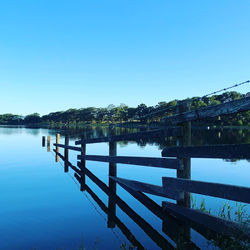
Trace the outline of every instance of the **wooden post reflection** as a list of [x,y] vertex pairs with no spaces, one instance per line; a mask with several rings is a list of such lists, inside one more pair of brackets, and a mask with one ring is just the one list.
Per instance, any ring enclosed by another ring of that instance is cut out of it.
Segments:
[[50,136],[47,136],[47,152],[50,152]]
[[45,136],[42,136],[42,147],[45,147]]
[[[56,135],[56,144],[59,144],[60,142],[60,135],[58,132]],[[57,153],[59,153],[59,147],[56,147],[56,162],[59,162],[59,157]]]
[[[65,159],[64,164],[64,172],[68,172],[69,170],[68,162],[69,160],[69,150],[70,149],[66,148],[64,150],[64,155]],[[66,134],[65,136],[65,146],[68,146],[69,144],[69,138]]]
[[221,138],[221,132],[219,130],[218,134],[218,138]]
[[[115,200],[111,197],[113,196],[109,196],[108,203],[108,212],[109,210],[108,216],[108,220],[107,224],[108,228],[113,228],[115,227],[115,223],[112,219],[112,214],[115,215],[116,213],[116,205]],[[115,142],[109,142],[109,156],[116,156],[117,154],[117,143]],[[109,176],[113,176],[116,177],[117,175],[117,164],[115,163],[109,163]],[[109,186],[110,192],[116,194],[116,182],[109,178]],[[109,135],[111,136],[115,134],[114,128],[111,127],[109,130]]]
[[[85,190],[85,173],[86,161],[84,160],[79,161],[81,162],[81,182],[80,186],[81,184],[80,190],[83,191]],[[86,153],[86,144],[81,144],[81,155],[85,155]],[[84,139],[83,136],[82,139]]]
[[183,237],[184,230],[185,224],[180,221],[174,218],[174,217],[167,214],[164,215],[164,219],[162,222],[162,231],[176,243],[181,241]]

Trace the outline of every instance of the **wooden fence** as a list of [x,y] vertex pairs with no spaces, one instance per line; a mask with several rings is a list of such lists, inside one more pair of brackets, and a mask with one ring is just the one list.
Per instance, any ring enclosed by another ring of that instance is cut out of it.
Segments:
[[[175,228],[181,228],[174,222],[176,218],[181,221],[181,225],[187,221],[199,232],[204,235],[204,230],[209,237],[215,233],[219,233],[229,237],[233,236],[249,240],[250,238],[250,232],[249,227],[242,229],[242,225],[192,208],[190,204],[190,193],[194,193],[236,201],[250,203],[250,188],[246,187],[191,180],[191,171],[190,158],[250,159],[250,144],[232,145],[219,145],[201,146],[197,147],[191,146],[191,125],[190,121],[240,112],[245,111],[250,109],[250,98],[230,102],[193,111],[189,111],[187,106],[180,106],[178,111],[180,114],[165,118],[163,122],[173,125],[178,125],[175,127],[166,126],[166,128],[123,135],[115,135],[111,128],[109,136],[100,138],[83,138],[75,142],[75,146],[70,146],[68,136],[65,136],[65,144],[59,144],[59,135],[55,145],[56,161],[59,161],[59,156],[64,162],[64,168],[66,173],[69,167],[75,171],[75,176],[81,185],[81,191],[86,190],[100,206],[105,211],[109,211],[108,216],[113,218],[113,220],[108,220],[109,227],[120,225],[122,231],[128,233],[128,231],[115,215],[116,205],[129,212],[133,220],[138,222],[145,232],[150,235],[159,247],[168,246],[170,250],[172,246],[152,229],[152,226],[147,223],[116,195],[116,184],[118,184],[144,205],[153,213],[164,221],[164,226],[168,220],[171,225],[176,224],[172,231],[163,226],[164,232],[168,232],[171,238],[176,240]],[[117,156],[117,141],[123,141],[138,140],[156,136],[165,137],[173,136],[178,138],[176,147],[168,147],[162,150],[162,157],[145,157]],[[176,169],[176,178],[162,177],[162,185],[154,185],[147,183],[117,177],[117,164],[126,164],[152,167]],[[109,163],[109,184],[108,186],[95,176],[86,166],[86,161],[97,161]],[[86,155],[86,145],[93,143],[100,143],[103,142],[109,142],[109,156],[93,155]],[[86,184],[86,176],[106,193],[109,197],[108,207],[102,202]],[[164,201],[161,206],[157,204],[145,194],[151,194],[171,199],[177,203]],[[75,166],[69,162],[69,150],[71,150],[79,152],[77,166]],[[190,238],[190,228],[185,228],[185,238],[192,244]],[[132,235],[128,236],[139,246],[142,246]],[[64,148],[64,156],[59,152],[59,148]]]

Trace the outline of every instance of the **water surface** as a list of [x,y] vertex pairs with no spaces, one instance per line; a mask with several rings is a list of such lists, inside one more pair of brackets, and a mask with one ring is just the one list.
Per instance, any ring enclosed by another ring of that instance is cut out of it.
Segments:
[[[80,186],[73,176],[73,171],[64,174],[63,163],[56,163],[54,152],[47,152],[47,148],[41,146],[41,137],[49,135],[54,143],[57,130],[7,127],[0,127],[0,188],[1,192],[0,201],[0,213],[1,217],[0,230],[0,249],[78,249],[82,247],[86,249],[120,249],[124,244],[127,248],[132,244],[117,226],[113,228],[107,228],[108,221],[106,214],[86,191],[80,192]],[[236,160],[232,161],[213,159],[192,159],[191,179],[245,186],[250,187],[250,169],[248,160]],[[194,145],[244,143],[250,143],[250,130],[213,130],[193,130],[192,141]],[[134,156],[145,156],[160,157],[162,148],[168,145],[175,145],[175,138],[156,138],[145,141],[118,143],[117,155]],[[176,177],[176,171],[174,170],[118,164],[117,175],[119,177],[161,185],[161,176]],[[170,242],[175,245],[162,230],[162,221],[148,210],[118,185],[117,194],[137,213]],[[158,245],[126,214],[117,206],[116,215],[142,245],[148,249],[159,249]],[[107,129],[99,127],[89,127],[82,131],[71,131],[70,144],[74,145],[74,141],[82,134],[86,137],[98,137],[107,135]],[[227,200],[195,195],[193,199],[198,207],[204,198],[207,209],[211,208],[213,214],[217,214],[220,209]],[[94,162],[87,162],[87,168],[108,185],[108,163]],[[87,145],[87,154],[108,155],[108,143]],[[203,249],[213,248],[204,238],[192,229],[190,238],[197,246]],[[96,195],[107,205],[108,197],[92,182],[87,177],[87,184]],[[117,129],[116,134],[135,132],[137,129]],[[70,161],[76,165],[77,153],[70,151]],[[150,195],[158,204],[167,199]],[[62,135],[60,141],[64,141],[64,131],[59,131]],[[235,208],[235,202],[228,202]],[[247,205],[246,212],[250,211]]]

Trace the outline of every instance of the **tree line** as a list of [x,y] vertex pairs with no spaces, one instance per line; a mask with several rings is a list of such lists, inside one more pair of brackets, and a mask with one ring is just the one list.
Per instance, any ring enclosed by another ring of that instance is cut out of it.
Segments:
[[[70,109],[63,111],[54,112],[41,116],[37,113],[30,114],[24,117],[14,114],[4,114],[0,115],[0,124],[5,125],[12,125],[39,124],[73,126],[84,124],[103,123],[122,123],[126,122],[139,123],[154,123],[160,122],[161,118],[175,114],[178,100],[173,100],[169,102],[163,101],[154,106],[148,106],[144,104],[141,104],[136,107],[130,107],[125,104],[120,104],[118,107],[112,104],[105,108],[90,107],[77,109]],[[244,95],[234,91],[226,92],[220,95],[214,95],[210,97],[201,98],[199,97],[188,98],[182,101],[189,103],[191,109],[197,109],[211,105],[215,105],[249,96],[250,93]],[[219,121],[216,117],[213,121],[215,125],[240,125],[250,126],[250,111],[246,112],[222,117]],[[208,121],[202,121],[203,125]],[[211,118],[210,123],[211,125]]]

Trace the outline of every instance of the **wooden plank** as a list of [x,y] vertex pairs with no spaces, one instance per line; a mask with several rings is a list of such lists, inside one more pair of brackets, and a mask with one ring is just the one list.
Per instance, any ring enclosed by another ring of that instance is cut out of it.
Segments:
[[231,185],[206,182],[197,181],[179,178],[163,177],[162,178],[163,188],[171,189],[177,191],[182,191],[194,193],[211,196],[217,197],[230,200],[248,203],[250,203],[250,188],[241,186],[237,186]]
[[149,157],[140,157],[120,156],[109,156],[89,155],[78,155],[77,158],[80,159],[88,160],[93,161],[107,162],[112,163],[129,164],[134,165],[139,165],[146,166],[163,168],[176,169],[182,169],[182,165],[180,160],[176,159],[159,158]]
[[123,188],[128,192],[136,199],[139,201],[146,207],[154,214],[163,220],[165,216],[165,214],[163,211],[161,206],[160,206],[155,202],[143,193],[139,191],[136,191],[123,183],[119,178],[115,177],[111,177],[109,178],[116,182]]
[[[152,232],[154,235],[154,230],[148,225],[145,226],[144,222],[143,224],[143,219],[138,216],[135,212],[131,213],[130,209],[132,209],[122,200],[121,200],[119,196],[112,196],[112,195],[109,190],[107,185],[100,181],[96,176],[97,179],[101,182],[95,181],[95,182],[106,194],[111,195],[116,202],[123,211],[129,216],[140,226],[141,226],[144,231],[154,240],[158,238],[156,234],[156,236],[152,236]],[[156,203],[144,194],[140,192],[137,192],[124,185],[119,183],[121,186],[137,199],[144,205],[152,212],[157,216],[162,219],[172,217],[172,216],[173,215],[166,211]],[[190,220],[186,217],[182,218],[181,216],[182,221],[184,221],[184,223],[192,223],[192,227],[197,231],[203,235],[205,237],[207,237],[209,232],[209,236],[211,236],[211,231],[207,231],[208,229],[203,226],[205,225],[198,224],[193,221]],[[80,184],[81,182],[81,177],[77,174],[75,174],[75,176],[79,182]],[[174,216],[176,223],[180,223],[182,222],[178,222],[178,220],[175,215]],[[213,234],[211,239],[215,239],[217,237]],[[86,191],[88,191],[88,187],[86,185]],[[103,189],[103,186],[107,187]],[[158,243],[159,246],[162,243]],[[103,185],[99,186],[100,183]],[[89,171],[89,173],[93,174]],[[169,220],[166,221],[169,222]],[[173,236],[172,233],[171,236]],[[162,242],[162,240],[159,241]],[[116,223],[118,226],[117,222]]]
[[[128,192],[136,199],[140,202],[155,215],[164,221],[163,223],[165,227],[163,228],[165,229],[169,229],[167,234],[172,240],[176,242],[180,240],[181,239],[177,237],[180,236],[181,226],[187,226],[183,223],[180,225],[181,222],[176,220],[175,218],[168,213],[164,211],[162,207],[143,193],[138,191],[135,191],[122,183],[118,180],[120,179],[118,178],[119,179],[112,177],[109,178],[115,181],[123,188]],[[182,237],[183,241],[182,243],[185,243],[185,246],[189,246],[189,249],[200,249],[187,237]]]
[[168,189],[164,188],[160,186],[155,185],[141,182],[137,181],[114,177],[109,177],[111,178],[117,182],[127,186],[135,191],[137,191],[151,194],[155,195],[172,199],[177,200],[182,199],[183,197],[183,193],[181,192],[175,191]]
[[[152,213],[158,217],[163,220],[162,230],[174,241],[176,242],[180,241],[181,236],[186,245],[190,247],[187,249],[197,249],[197,246],[192,242],[190,240],[185,234],[185,227],[191,227],[206,238],[211,240],[212,239],[216,240],[218,236],[217,233],[206,227],[202,224],[198,224],[191,220],[186,217],[185,218],[181,217],[181,218],[174,216],[167,211],[164,211],[163,207],[160,206],[155,202],[147,196],[141,192],[135,191],[127,186],[118,181],[116,182],[136,199],[149,209]],[[230,240],[228,237],[227,241],[229,242]],[[115,180],[112,176],[111,178]]]
[[[185,235],[179,233],[183,233],[183,231],[182,227],[187,227],[191,224],[179,220],[174,217],[166,211],[160,206],[155,202],[143,193],[138,191],[136,191],[123,184],[123,183],[119,181],[119,178],[109,177],[111,178],[115,181],[128,192],[136,199],[140,202],[147,208],[155,215],[161,219],[163,220],[163,232],[167,234],[172,240],[176,242],[180,241],[180,235],[185,243],[185,246],[189,246],[188,250],[189,249],[200,249]],[[203,233],[203,235],[207,235],[209,233],[204,234],[204,230],[199,229],[201,228],[201,227],[194,223],[192,223],[192,227],[194,227],[196,231],[201,232]],[[199,231],[197,229],[198,227]]]
[[180,147],[168,147],[162,150],[162,156],[167,157],[189,158],[212,158],[233,159],[250,159],[250,144],[234,144],[232,145],[219,145],[197,146],[192,146],[190,147],[186,146]]
[[79,147],[67,145],[61,144],[55,144],[57,143],[53,144],[54,146],[59,147],[66,149],[77,151],[81,152],[81,148]]
[[76,145],[83,144],[83,143],[87,144],[92,143],[109,142],[120,141],[127,141],[131,140],[132,141],[142,139],[149,139],[147,138],[154,136],[152,137],[160,136],[158,137],[177,136],[181,136],[182,132],[180,128],[178,127],[168,127],[170,128],[159,129],[155,130],[147,131],[140,132],[127,134],[121,135],[117,135],[99,138],[85,139],[79,140],[75,142]]
[[244,226],[238,223],[232,221],[226,220],[222,218],[205,213],[204,213],[199,210],[188,208],[183,207],[169,202],[163,202],[162,204],[165,211],[169,212],[178,217],[183,217],[193,221],[198,224],[205,226],[215,232],[223,234],[223,235],[232,236],[236,237],[241,239],[248,240],[250,239],[250,233],[249,226]]
[[[67,161],[68,166],[72,168],[76,173],[80,174],[81,173],[79,169],[72,164],[71,162]],[[61,158],[64,162],[66,161],[65,157],[54,149],[53,151],[55,152],[57,156]]]
[[197,110],[190,111],[164,118],[162,120],[163,123],[167,123],[169,125],[174,125],[185,122],[199,120],[216,117],[223,115],[227,115],[236,113],[250,110],[250,97],[246,97],[248,98],[244,98],[221,104],[217,105],[204,107]]
[[[172,240],[176,242],[180,241],[180,232],[183,232],[182,227],[187,227],[188,225],[178,220],[167,212],[163,210],[163,208],[150,198],[142,192],[136,191],[119,181],[119,178],[109,177],[111,178],[115,181],[123,188],[128,192],[136,199],[140,202],[155,215],[160,218],[163,222],[164,226],[164,231]],[[181,234],[183,242],[181,242],[186,244],[184,245],[190,247],[187,249],[200,249],[187,237],[182,236]]]

